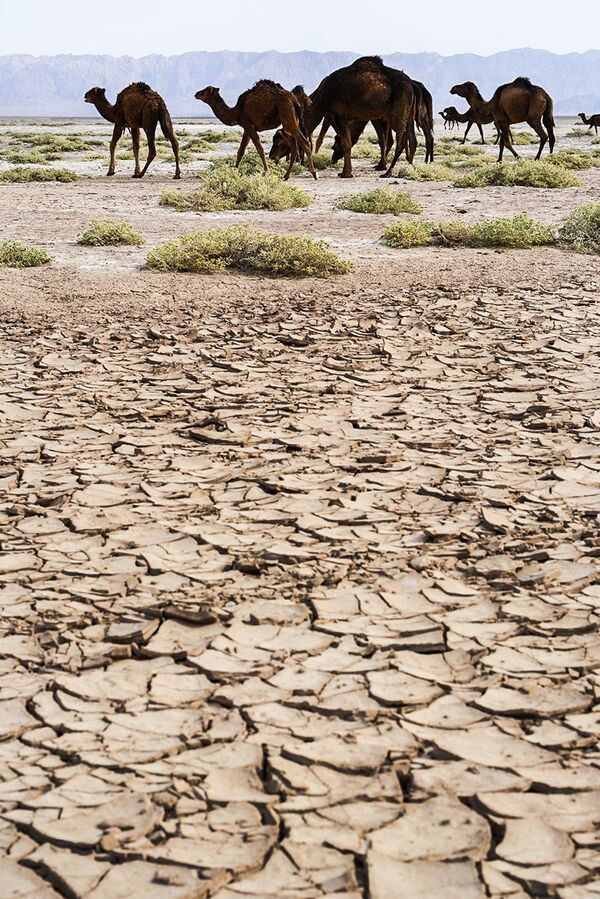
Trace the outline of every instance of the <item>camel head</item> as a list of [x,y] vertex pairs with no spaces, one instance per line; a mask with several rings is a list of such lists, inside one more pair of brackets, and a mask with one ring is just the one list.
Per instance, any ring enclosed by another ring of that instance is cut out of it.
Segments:
[[582,119],[585,124],[586,120],[586,114],[581,112],[582,113],[578,113],[578,117]]
[[282,129],[280,129],[274,134],[273,143],[269,155],[269,159],[277,163],[282,159],[290,155],[291,149],[289,142]]
[[210,105],[211,101],[220,96],[219,88],[214,86],[209,86],[197,91],[195,95],[195,99],[206,103]]
[[476,88],[475,83],[468,81],[466,83],[454,85],[451,89],[450,92],[451,95],[456,95],[465,98]]
[[106,101],[106,88],[98,87],[93,87],[86,92],[84,96],[84,102],[94,104],[97,102]]

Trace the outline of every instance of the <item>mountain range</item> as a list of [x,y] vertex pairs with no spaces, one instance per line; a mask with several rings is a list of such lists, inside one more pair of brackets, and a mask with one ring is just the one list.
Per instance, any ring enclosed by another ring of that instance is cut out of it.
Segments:
[[[228,51],[212,52],[197,51],[174,56],[151,55],[140,58],[99,55],[64,55],[36,57],[23,54],[0,56],[0,116],[90,116],[91,109],[83,103],[83,94],[90,86],[104,86],[111,100],[118,90],[133,81],[147,81],[164,96],[174,116],[210,115],[208,108],[194,100],[194,92],[210,83],[218,86],[229,103],[259,78],[271,78],[289,88],[300,82],[311,91],[326,74],[353,61],[359,54],[344,51],[323,53],[307,51],[288,53],[273,51],[257,53]],[[484,57],[468,53],[444,57],[435,53],[392,53],[384,57],[387,64],[402,69],[428,86],[434,96],[436,111],[451,104],[464,108],[464,102],[447,93],[453,84],[467,80],[475,81],[484,97],[488,98],[496,87],[520,75],[527,75],[536,83],[543,85],[554,98],[556,115],[575,115],[581,111],[590,114],[600,112],[600,50],[560,55],[524,47]]]

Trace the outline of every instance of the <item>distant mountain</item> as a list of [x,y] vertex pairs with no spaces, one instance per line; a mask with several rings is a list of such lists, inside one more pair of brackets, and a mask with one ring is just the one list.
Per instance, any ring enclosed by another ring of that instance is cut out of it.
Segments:
[[[229,102],[260,77],[269,77],[289,87],[302,82],[309,91],[328,73],[351,62],[358,54],[350,52],[317,53],[308,51],[289,53],[272,51],[260,53],[197,51],[169,57],[154,55],[139,58],[96,55],[39,57],[14,55],[0,57],[0,115],[78,116],[91,114],[82,99],[85,89],[96,85],[106,87],[109,97],[132,81],[143,80],[155,87],[166,99],[174,116],[208,115],[208,108],[194,100],[194,92],[209,83],[221,87],[224,96]],[[434,95],[437,110],[452,103],[462,108],[465,104],[447,93],[454,83],[467,80],[475,81],[485,98],[489,97],[497,86],[519,75],[527,75],[535,82],[543,85],[553,97],[557,114],[568,115],[600,112],[600,51],[559,55],[535,49],[518,49],[483,57],[466,53],[447,57],[432,53],[394,53],[384,57],[387,63],[426,83]]]

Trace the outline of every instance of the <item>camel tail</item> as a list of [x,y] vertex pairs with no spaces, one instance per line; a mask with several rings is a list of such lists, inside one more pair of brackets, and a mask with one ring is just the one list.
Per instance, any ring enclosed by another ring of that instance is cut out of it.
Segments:
[[543,121],[547,129],[549,127],[555,129],[554,108],[553,98],[547,95],[547,104],[545,112],[543,116]]
[[165,138],[169,139],[173,132],[172,120],[165,104],[161,103],[158,110],[158,116],[160,127]]
[[295,96],[293,94],[294,100],[294,107],[298,120],[301,134],[308,142],[310,139],[306,127],[304,116],[304,111],[302,106]]

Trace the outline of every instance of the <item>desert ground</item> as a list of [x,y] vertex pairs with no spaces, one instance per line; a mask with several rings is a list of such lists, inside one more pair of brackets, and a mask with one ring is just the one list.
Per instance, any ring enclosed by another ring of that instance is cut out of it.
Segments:
[[[114,178],[105,178],[109,126],[98,119],[81,122],[1,120],[0,143],[18,131],[84,134],[100,141],[96,153],[73,153],[52,164],[79,173],[77,183],[0,184],[0,239],[13,238],[49,251],[52,263],[36,269],[0,269],[0,482],[3,486],[0,513],[0,897],[19,899],[317,899],[409,899],[550,896],[572,899],[600,896],[600,564],[600,257],[558,249],[388,248],[379,239],[393,217],[334,210],[338,198],[382,185],[368,160],[356,160],[354,180],[340,180],[335,169],[293,178],[316,202],[290,211],[179,212],[158,203],[162,189],[195,187],[208,159],[183,163],[184,181],[174,184],[172,158],[158,159],[142,181],[132,179],[133,161],[121,159]],[[144,267],[148,250],[180,234],[238,223],[326,240],[355,269],[331,280],[155,273]],[[600,167],[576,173],[582,185],[561,190],[496,187],[459,189],[442,182],[390,181],[423,205],[422,219],[475,221],[522,213],[556,225],[576,206],[600,199]],[[147,238],[143,247],[85,247],[75,240],[92,219],[125,218]],[[593,135],[569,138],[574,122],[561,119],[557,145],[591,147]],[[216,123],[178,122],[175,129],[199,136]]]

